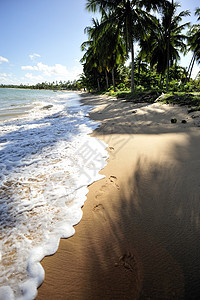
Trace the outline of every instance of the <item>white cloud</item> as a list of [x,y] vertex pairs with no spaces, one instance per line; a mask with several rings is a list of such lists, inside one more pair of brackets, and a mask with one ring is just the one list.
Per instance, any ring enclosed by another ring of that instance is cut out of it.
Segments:
[[42,81],[44,79],[41,75],[35,76],[31,73],[29,73],[25,74],[25,76],[26,78],[31,80],[31,83],[36,82]]
[[35,71],[33,70],[37,71],[38,70],[37,66],[21,66],[21,69],[24,70],[28,70]]
[[3,78],[8,77],[8,74],[4,73],[0,73],[0,78]]
[[36,58],[40,58],[41,56],[39,54],[35,53],[31,54],[29,56],[31,60],[34,60]]
[[1,56],[0,57],[0,64],[4,62],[8,62],[7,63],[9,62],[8,59]]
[[12,73],[0,73],[0,84],[20,84],[19,79],[18,81]]
[[69,76],[69,72],[66,67],[67,66],[64,66],[60,64],[56,64],[53,66],[49,66],[42,63],[38,63],[37,66],[38,67],[38,71],[39,71],[43,72],[45,76],[49,76],[50,77],[56,75],[63,77],[64,76]]
[[43,73],[46,76],[50,77],[54,75],[64,76],[68,76],[69,75],[69,71],[67,70],[66,66],[64,66],[60,64],[55,64],[54,66],[50,66],[46,65],[41,62],[34,66],[22,66],[21,69],[24,70],[39,71]]
[[[40,62],[33,66],[21,66],[21,69],[25,71],[34,71],[39,73],[39,75],[37,76],[31,75],[33,76],[39,80],[39,78],[43,80],[55,81],[56,80],[62,80],[66,81],[69,80],[73,80],[77,78],[82,72],[82,66],[79,67],[75,66],[70,69],[72,70],[68,70],[66,66],[60,64],[56,64],[52,66],[47,65],[42,63],[43,62]],[[25,74],[26,78],[29,78],[26,76]]]

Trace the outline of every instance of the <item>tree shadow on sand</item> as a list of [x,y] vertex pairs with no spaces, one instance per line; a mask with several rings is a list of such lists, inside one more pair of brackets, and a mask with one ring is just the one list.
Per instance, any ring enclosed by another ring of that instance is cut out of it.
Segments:
[[[200,261],[199,257],[200,241],[200,191],[199,180],[200,164],[198,151],[199,147],[199,134],[190,132],[189,124],[178,126],[170,124],[171,112],[163,107],[154,112],[150,108],[145,108],[145,104],[141,104],[140,108],[145,109],[145,113],[137,116],[136,110],[138,106],[131,103],[122,104],[123,109],[112,100],[109,106],[106,99],[101,109],[90,113],[92,119],[103,123],[96,131],[97,136],[104,135],[104,140],[112,135],[122,134],[126,135],[143,134],[153,135],[158,133],[157,116],[160,120],[159,133],[184,133],[187,142],[183,144],[173,143],[169,156],[165,160],[157,159],[153,161],[150,153],[147,157],[142,153],[136,160],[131,175],[119,180],[115,174],[107,174],[106,178],[92,185],[90,190],[88,199],[84,206],[85,213],[80,226],[76,226],[76,233],[72,239],[61,240],[60,249],[49,261],[43,263],[46,273],[46,280],[39,291],[38,299],[55,299],[55,295],[60,299],[92,299],[96,300],[107,299],[200,299]],[[181,107],[176,116],[178,121],[182,121],[183,109]],[[88,104],[97,105],[99,99],[94,97]],[[113,153],[117,151],[117,146]]]
[[[191,151],[199,145],[198,136],[191,136],[187,148],[183,149],[177,143],[172,152],[174,162],[156,163],[147,158],[141,157],[137,160],[136,167],[131,177],[122,186],[118,185],[120,189],[118,193],[112,192],[106,195],[107,200],[112,199],[111,203],[99,200],[93,209],[96,219],[97,225],[95,234],[88,233],[88,243],[90,247],[85,246],[88,252],[86,266],[88,270],[87,282],[90,286],[89,294],[92,295],[92,299],[200,299],[200,258],[199,254],[200,244],[200,198],[199,173],[200,169],[198,151]],[[106,187],[104,183],[103,187],[106,194]]]

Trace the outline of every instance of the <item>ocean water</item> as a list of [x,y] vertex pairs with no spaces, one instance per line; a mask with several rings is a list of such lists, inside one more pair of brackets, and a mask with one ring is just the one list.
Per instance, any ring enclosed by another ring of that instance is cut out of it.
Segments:
[[79,104],[80,96],[74,92],[64,92],[0,89],[0,231],[0,300],[21,299],[34,299],[37,294],[37,288],[44,280],[44,271],[40,263],[44,256],[50,255],[56,252],[61,238],[67,238],[73,235],[75,231],[73,226],[81,220],[82,214],[81,208],[85,202],[89,184],[104,177],[98,173],[106,164],[107,155],[106,144],[89,135],[99,124],[89,119],[88,114],[92,107]]

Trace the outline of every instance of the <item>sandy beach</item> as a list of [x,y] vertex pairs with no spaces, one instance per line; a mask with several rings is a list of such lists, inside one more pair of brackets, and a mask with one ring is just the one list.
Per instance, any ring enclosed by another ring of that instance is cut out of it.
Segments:
[[[107,143],[109,157],[107,166],[100,172],[105,178],[89,186],[89,190],[83,210],[83,217],[81,221],[75,228],[76,232],[74,236],[68,239],[60,241],[59,249],[55,255],[45,258],[42,262],[45,272],[45,281],[39,289],[37,300],[62,299],[78,299],[82,300],[113,299],[200,299],[200,293],[200,127],[200,116],[199,112],[188,114],[187,107],[172,106],[156,103],[151,105],[143,103],[137,104],[104,96],[97,96],[82,94],[82,103],[95,106],[89,117],[101,123],[100,127],[94,131],[92,135]],[[171,125],[171,118],[177,118],[177,123]],[[188,123],[181,123],[184,119]]]

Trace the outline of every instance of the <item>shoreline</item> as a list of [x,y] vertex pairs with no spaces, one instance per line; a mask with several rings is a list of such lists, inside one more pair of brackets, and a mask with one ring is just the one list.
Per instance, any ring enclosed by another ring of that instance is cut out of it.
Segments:
[[[46,257],[42,262],[45,272],[45,281],[38,290],[37,300],[48,299],[179,299],[187,298],[194,299],[200,295],[200,259],[197,252],[200,245],[200,220],[199,216],[200,206],[200,189],[198,180],[200,172],[199,150],[200,148],[199,117],[191,118],[183,107],[165,105],[156,103],[152,105],[136,104],[103,96],[97,96],[82,94],[81,103],[96,106],[90,113],[90,118],[102,124],[91,134],[107,143],[109,156],[107,165],[100,173],[106,177],[90,185],[86,201],[83,208],[83,216],[81,222],[75,226],[75,235],[68,239],[60,241],[60,245],[56,254],[50,257]],[[177,124],[170,124],[171,117],[177,117]],[[186,124],[180,123],[184,119],[188,120]]]

